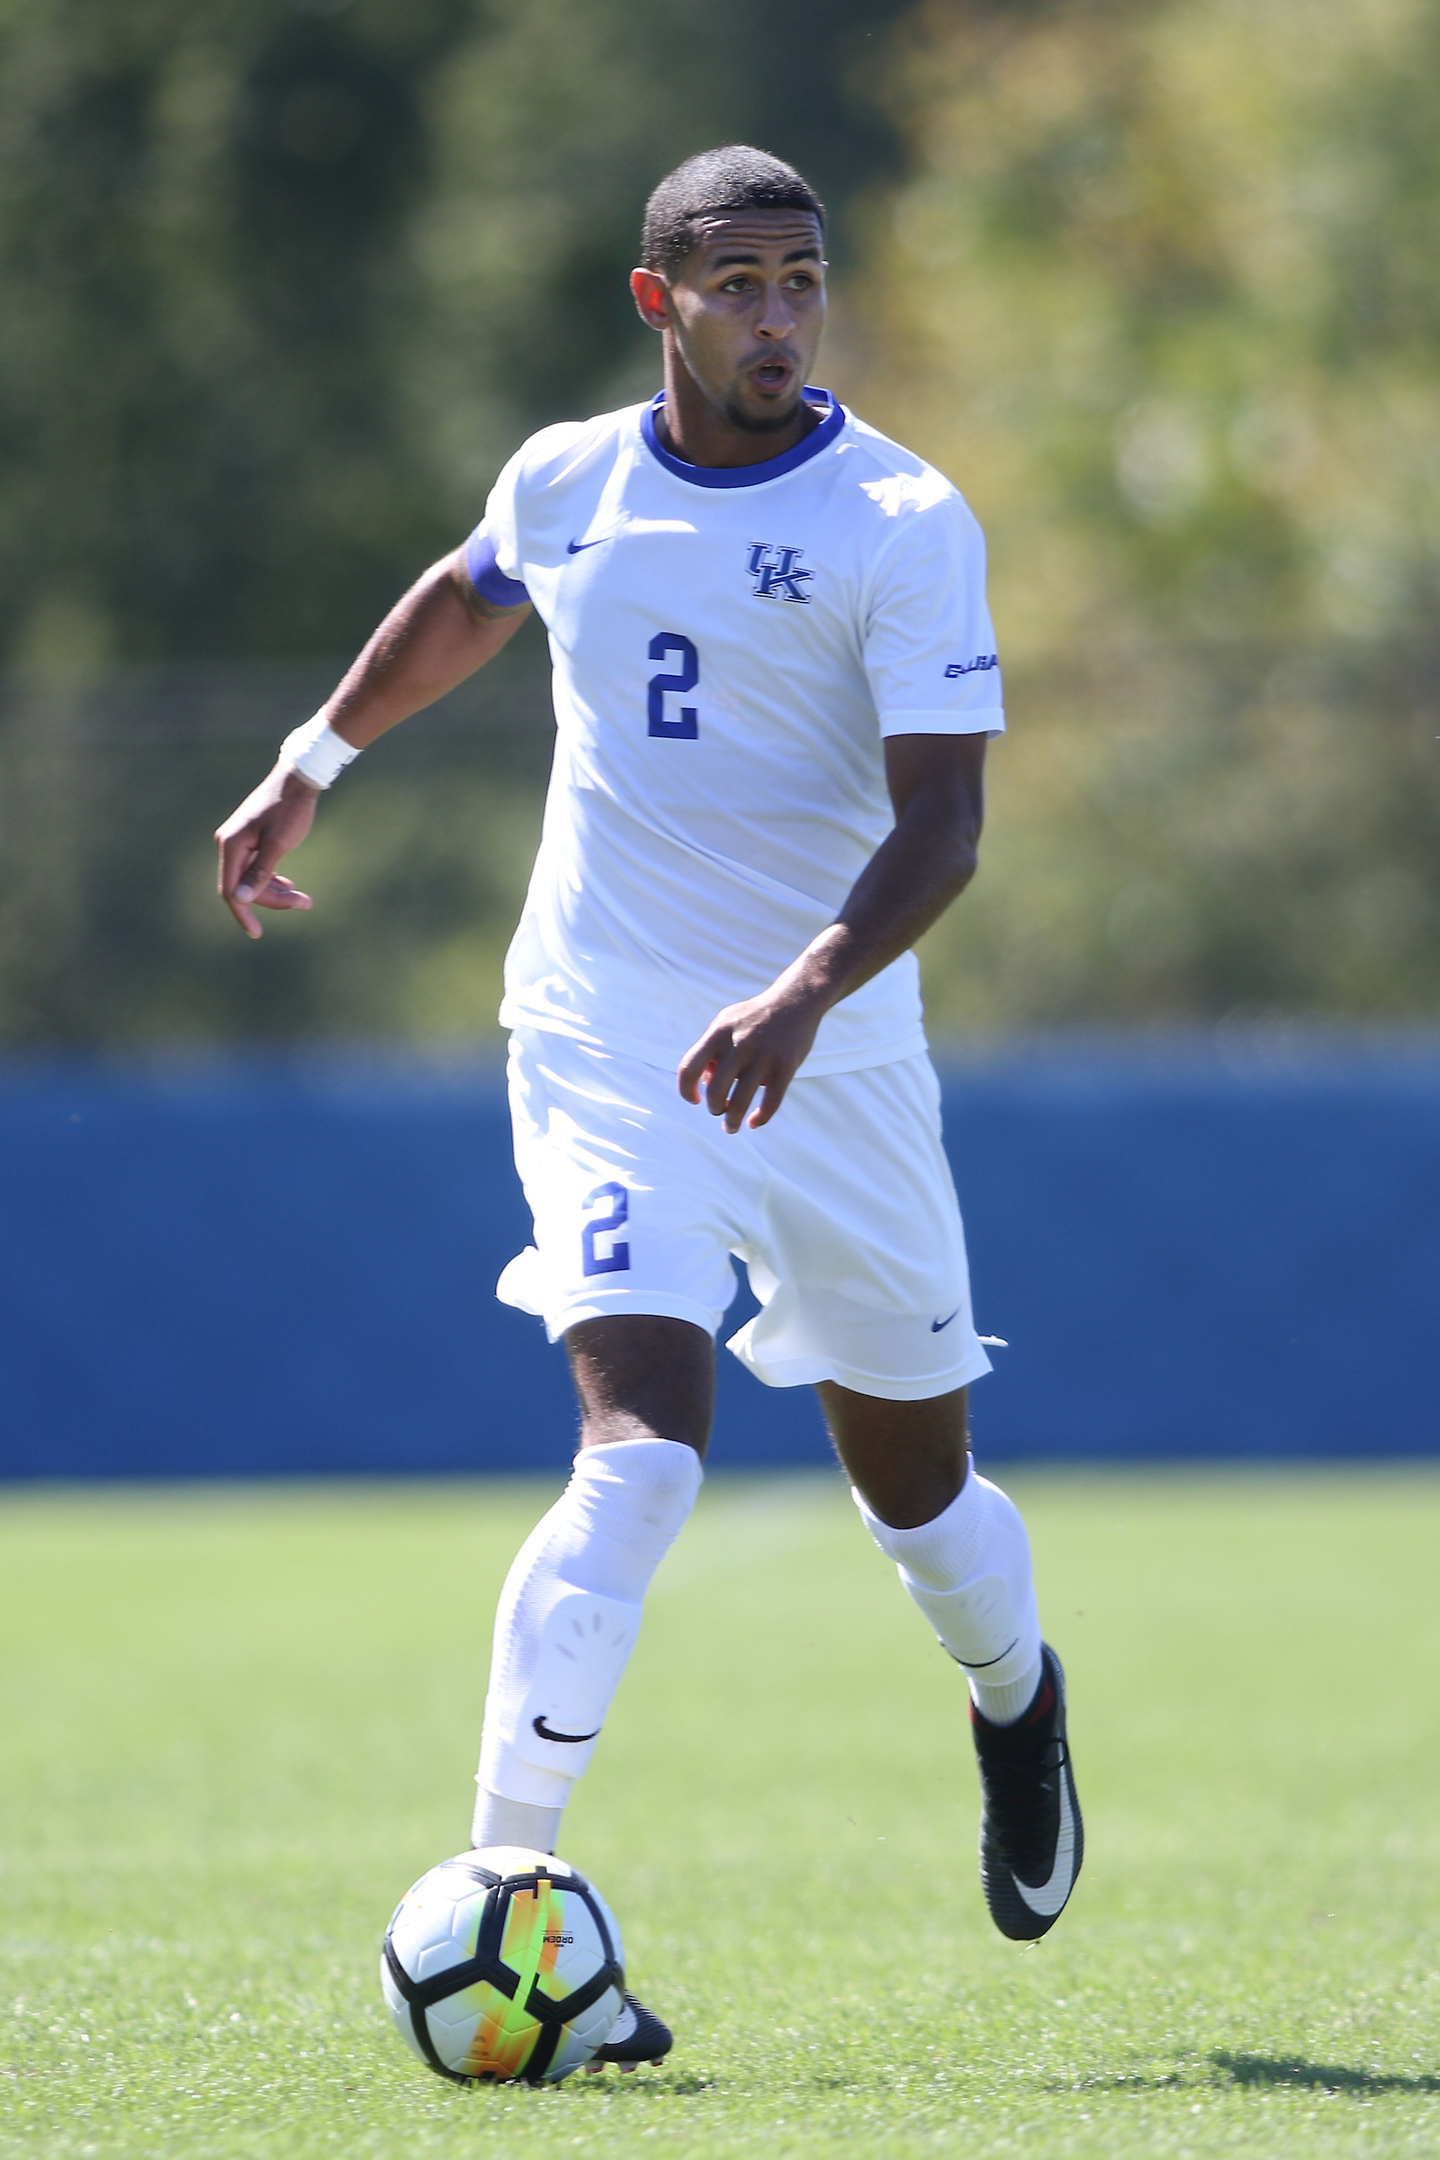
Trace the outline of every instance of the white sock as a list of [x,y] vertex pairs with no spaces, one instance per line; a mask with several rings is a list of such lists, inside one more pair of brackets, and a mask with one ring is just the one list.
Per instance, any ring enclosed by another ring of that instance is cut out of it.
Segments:
[[561,1806],[546,1807],[511,1800],[487,1791],[481,1786],[478,1791],[472,1823],[471,1844],[476,1849],[503,1846],[522,1847],[536,1852],[555,1853],[563,1811]]
[[856,1491],[852,1494],[877,1546],[897,1563],[901,1583],[935,1628],[941,1644],[965,1671],[975,1706],[989,1722],[1011,1724],[1029,1707],[1041,1680],[1040,1635],[1028,1540],[1022,1519],[1007,1494],[975,1472],[972,1459],[961,1493],[936,1519],[914,1528],[898,1529],[881,1522]]
[[524,1543],[506,1578],[497,1612],[477,1783],[479,1789],[472,1834],[475,1845],[513,1841],[508,1833],[527,1831],[517,1842],[552,1850],[574,1779],[586,1768],[639,1629],[643,1598],[653,1573],[688,1516],[703,1478],[699,1456],[688,1445],[661,1439],[606,1444],[581,1450],[565,1491]]

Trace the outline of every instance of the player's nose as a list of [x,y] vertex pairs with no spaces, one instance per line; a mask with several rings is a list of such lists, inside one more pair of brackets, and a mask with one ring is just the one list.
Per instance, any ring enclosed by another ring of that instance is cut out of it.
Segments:
[[763,303],[755,325],[757,333],[771,338],[785,336],[794,326],[795,318],[786,294],[778,283],[766,286]]

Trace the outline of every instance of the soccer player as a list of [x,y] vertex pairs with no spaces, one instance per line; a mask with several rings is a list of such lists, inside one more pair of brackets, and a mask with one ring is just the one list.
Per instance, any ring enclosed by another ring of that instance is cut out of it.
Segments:
[[[539,857],[505,970],[515,1156],[536,1227],[497,1288],[566,1345],[581,1408],[581,1444],[567,1489],[520,1549],[501,1594],[482,1739],[473,1842],[554,1849],[567,1796],[590,1759],[638,1629],[647,1584],[694,1504],[711,1420],[715,1334],[734,1289],[731,1254],[744,1258],[761,1310],[727,1345],[767,1385],[814,1384],[864,1524],[967,1678],[982,1791],[981,1876],[992,1919],[1012,1939],[1038,1938],[1066,1905],[1083,1854],[1059,1661],[1040,1635],[1027,1535],[1016,1508],[967,1456],[967,1386],[990,1368],[972,1322],[965,1247],[924,1037],[914,945],[975,872],[986,740],[1004,728],[978,525],[948,480],[808,384],[825,317],[824,207],[801,175],[769,154],[734,145],[693,157],[659,183],[647,207],[634,304],[661,341],[665,385],[653,402],[539,431],[505,465],[474,534],[399,600],[319,715],[290,734],[270,775],[220,830],[220,890],[246,933],[261,935],[255,909],[310,906],[276,866],[309,830],[320,793],[361,750],[492,658],[533,608],[549,630],[558,734]],[[632,1997],[599,2059],[626,2065],[664,2055],[671,2035]]]

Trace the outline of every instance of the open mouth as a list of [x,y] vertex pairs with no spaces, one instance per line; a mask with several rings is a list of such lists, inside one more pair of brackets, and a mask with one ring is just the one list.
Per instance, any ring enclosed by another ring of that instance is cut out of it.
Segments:
[[763,361],[750,371],[750,379],[758,390],[772,394],[785,390],[792,379],[793,371],[788,362],[779,359]]

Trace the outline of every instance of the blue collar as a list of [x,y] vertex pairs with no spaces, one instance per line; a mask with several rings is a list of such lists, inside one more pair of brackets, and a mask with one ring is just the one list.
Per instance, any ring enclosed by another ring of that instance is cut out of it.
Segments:
[[664,402],[664,391],[658,393],[641,417],[641,433],[650,452],[671,474],[700,487],[726,489],[753,487],[790,473],[831,445],[845,425],[846,413],[828,390],[806,385],[802,396],[809,402],[825,401],[826,415],[797,445],[772,459],[743,467],[701,467],[677,456],[660,442],[656,428],[656,416]]

